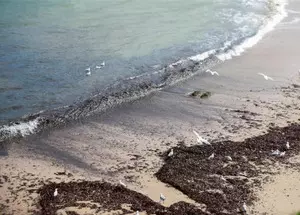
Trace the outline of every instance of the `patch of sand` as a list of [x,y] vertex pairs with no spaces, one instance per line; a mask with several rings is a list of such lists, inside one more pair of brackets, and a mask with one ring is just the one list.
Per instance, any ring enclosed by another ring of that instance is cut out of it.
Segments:
[[[38,160],[30,156],[22,155],[17,149],[10,151],[9,157],[0,157],[0,205],[1,213],[6,214],[30,214],[37,210],[37,204],[38,198],[37,189],[46,183],[52,182],[73,181],[84,179],[84,177],[77,172],[66,171],[63,167],[48,160]],[[1,204],[4,204],[4,208],[1,209]],[[6,205],[10,207],[5,207]]]
[[259,201],[255,203],[252,209],[254,213],[252,214],[261,214],[284,215],[290,215],[295,214],[300,211],[300,172],[295,170],[287,169],[283,169],[281,173],[272,177],[272,182],[265,184],[260,191],[257,192],[257,196],[259,199]]
[[130,187],[130,188],[147,196],[153,200],[154,201],[159,202],[160,193],[162,193],[166,198],[166,199],[163,204],[164,206],[168,207],[173,204],[182,201],[193,204],[199,207],[201,205],[197,203],[181,192],[173,187],[162,182],[157,179],[156,177],[149,174],[144,174],[139,176],[138,182],[143,186],[139,187]]

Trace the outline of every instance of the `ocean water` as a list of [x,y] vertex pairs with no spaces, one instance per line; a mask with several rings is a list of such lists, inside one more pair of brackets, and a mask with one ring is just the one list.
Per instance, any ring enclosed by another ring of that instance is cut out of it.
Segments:
[[[194,66],[191,62],[183,63],[182,59],[189,59],[195,61],[204,60],[215,53],[222,60],[228,59],[233,55],[237,55],[242,51],[234,47],[255,35],[277,12],[278,2],[267,0],[154,0],[150,1],[130,0],[87,0],[83,1],[75,0],[66,1],[52,0],[37,1],[31,0],[0,0],[0,122],[6,130],[9,121],[18,121],[21,117],[36,114],[29,119],[48,118],[39,113],[51,112],[51,116],[62,118],[74,118],[83,117],[96,110],[108,108],[129,98],[140,96],[139,92],[144,92],[162,88],[192,74]],[[37,126],[38,122],[34,121],[33,125],[26,128],[30,134],[33,126]],[[86,76],[85,69],[91,67],[91,76]],[[104,60],[106,64],[104,68],[96,69]],[[172,70],[178,63],[182,63],[179,70]]]

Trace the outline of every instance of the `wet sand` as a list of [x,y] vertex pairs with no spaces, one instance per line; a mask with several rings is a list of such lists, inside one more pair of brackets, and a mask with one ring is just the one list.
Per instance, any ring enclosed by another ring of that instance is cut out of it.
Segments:
[[[0,158],[1,179],[0,196],[0,209],[5,214],[26,214],[39,209],[37,189],[50,182],[75,181],[82,179],[93,181],[106,181],[117,185],[120,179],[125,182],[130,190],[136,191],[155,201],[159,200],[159,192],[167,196],[164,207],[169,207],[177,202],[184,201],[193,204],[200,199],[193,198],[185,189],[174,188],[157,180],[154,175],[165,164],[161,156],[170,149],[184,143],[183,148],[198,145],[193,130],[197,131],[200,135],[213,142],[219,142],[225,140],[243,141],[247,138],[264,134],[270,127],[279,126],[286,126],[292,122],[298,122],[300,114],[299,90],[300,92],[299,60],[300,52],[297,43],[300,36],[300,26],[293,21],[300,17],[300,13],[289,12],[289,16],[270,33],[258,44],[243,55],[218,65],[211,70],[217,70],[221,76],[212,76],[207,73],[200,74],[187,81],[180,83],[175,86],[153,93],[145,98],[118,107],[102,115],[51,131],[27,138],[18,143],[9,144],[8,156]],[[276,214],[277,211],[271,212],[261,208],[271,208],[280,197],[280,190],[272,189],[267,186],[277,186],[285,177],[290,178],[279,171],[287,165],[278,164],[274,170],[281,176],[271,176],[275,181],[271,183],[261,184],[262,188],[252,187],[259,199],[250,209],[259,213]],[[288,198],[289,202],[296,206],[279,208],[280,214],[288,214],[296,211],[298,198]],[[206,99],[193,98],[187,95],[196,90],[211,91],[211,96]],[[287,8],[300,11],[299,1],[292,1]],[[257,74],[259,71],[274,78],[274,81],[267,81]],[[66,175],[55,175],[66,170]],[[275,201],[264,201],[264,197]],[[200,209],[203,202],[198,202]],[[31,188],[35,190],[30,194]],[[28,183],[33,185],[29,188]],[[246,202],[250,201],[245,197]],[[31,199],[27,197],[33,195]]]

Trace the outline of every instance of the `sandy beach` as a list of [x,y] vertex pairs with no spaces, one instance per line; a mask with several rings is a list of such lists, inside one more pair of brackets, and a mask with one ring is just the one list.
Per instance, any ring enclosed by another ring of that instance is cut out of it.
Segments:
[[[300,211],[299,155],[300,151],[300,140],[297,134],[300,130],[299,122],[300,118],[300,65],[299,61],[300,51],[298,43],[300,36],[300,1],[289,1],[287,8],[288,16],[257,44],[242,55],[219,64],[210,70],[218,71],[219,76],[202,73],[188,80],[154,93],[144,98],[122,105],[103,114],[69,125],[62,126],[52,131],[46,131],[5,145],[7,154],[0,157],[0,214],[136,214],[137,209],[142,214],[240,214],[243,203],[247,205],[247,214],[294,215]],[[213,144],[201,146],[193,130]],[[209,97],[189,96],[194,91],[209,92]],[[258,72],[273,77],[273,81],[266,81]],[[159,203],[160,193],[167,197],[163,204]],[[55,187],[59,190],[58,198],[52,198]],[[167,155],[172,147],[175,154],[169,159]],[[277,150],[284,155],[271,154]],[[120,185],[120,180],[125,183],[126,187]],[[213,161],[207,158],[214,154]],[[288,141],[291,148],[285,147]]]

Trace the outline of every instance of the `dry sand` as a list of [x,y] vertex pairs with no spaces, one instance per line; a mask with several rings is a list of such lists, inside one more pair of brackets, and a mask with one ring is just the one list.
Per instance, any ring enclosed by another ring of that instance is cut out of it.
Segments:
[[[300,13],[294,13],[290,11],[289,16],[270,33],[258,44],[241,56],[225,62],[212,69],[219,71],[220,76],[211,76],[207,74],[198,75],[189,80],[151,95],[145,98],[112,110],[103,115],[72,125],[25,139],[19,143],[12,143],[8,150],[9,157],[0,157],[0,167],[3,183],[0,188],[0,209],[2,214],[27,214],[34,209],[35,193],[29,194],[31,189],[39,187],[41,182],[54,181],[67,181],[82,178],[89,180],[105,180],[115,183],[122,179],[132,189],[142,193],[157,201],[161,192],[168,196],[166,204],[170,205],[181,200],[193,202],[180,192],[156,180],[152,175],[162,166],[162,161],[158,155],[184,140],[187,145],[193,145],[197,143],[192,131],[195,130],[209,140],[218,139],[240,140],[266,132],[270,125],[286,126],[289,122],[297,122],[300,116],[299,87],[294,88],[291,84],[300,84],[299,73],[300,65],[299,61],[300,51],[298,43],[300,36],[300,26],[294,20],[300,17]],[[289,191],[292,187],[299,186],[293,178],[300,178],[300,174],[296,172],[285,174],[286,169],[271,183],[266,185],[256,194],[262,199],[251,208],[259,214],[289,214],[300,209],[299,197],[295,189]],[[187,94],[195,90],[203,90],[212,92],[212,97],[203,100],[191,98]],[[287,8],[300,11],[299,1],[292,1]],[[262,72],[273,77],[275,81],[265,81],[257,72]],[[72,178],[66,175],[58,176],[54,174],[65,170],[73,174]],[[282,201],[284,193],[289,196],[287,205]],[[282,184],[285,180],[291,183]],[[279,183],[282,189],[277,189]],[[33,184],[30,189],[28,184]]]
[[299,175],[299,171],[283,169],[278,175],[272,177],[272,182],[265,184],[261,190],[257,192],[259,200],[255,205],[252,210],[253,210],[253,214],[263,214],[284,215],[282,214],[291,215],[295,214],[300,211],[300,198]]

